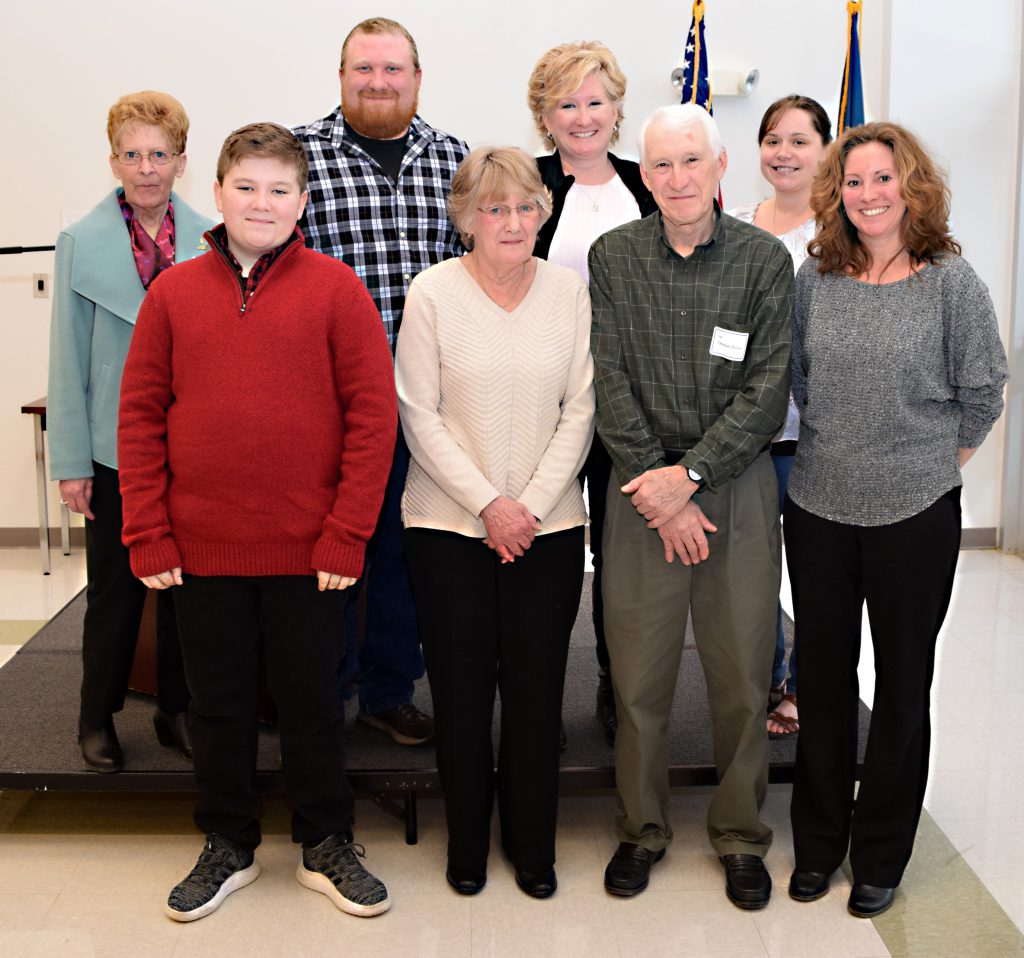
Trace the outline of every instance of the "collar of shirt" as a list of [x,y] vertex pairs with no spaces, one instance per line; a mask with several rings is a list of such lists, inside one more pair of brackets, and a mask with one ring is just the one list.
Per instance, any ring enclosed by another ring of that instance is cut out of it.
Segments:
[[264,277],[269,269],[285,250],[294,243],[303,241],[302,233],[297,227],[286,241],[277,247],[261,256],[253,266],[247,277],[242,275],[242,267],[230,249],[225,225],[221,222],[206,234],[210,242],[225,258],[227,262],[235,271],[244,290],[246,301],[251,296],[260,280]]
[[118,202],[130,237],[133,255],[139,277],[144,288],[148,289],[153,280],[166,269],[174,265],[175,253],[175,233],[172,201],[168,201],[167,210],[155,237],[150,237],[136,217],[134,209],[126,199],[123,188],[117,191]]
[[[703,243],[699,244],[695,247],[694,252],[699,249],[708,249],[725,240],[726,227],[723,221],[722,211],[716,199],[713,199],[713,206],[714,226],[710,237]],[[656,215],[658,227],[658,236],[663,247],[663,254],[665,258],[674,257],[680,259],[685,259],[672,246],[666,236],[664,226],[664,217],[659,209]]]

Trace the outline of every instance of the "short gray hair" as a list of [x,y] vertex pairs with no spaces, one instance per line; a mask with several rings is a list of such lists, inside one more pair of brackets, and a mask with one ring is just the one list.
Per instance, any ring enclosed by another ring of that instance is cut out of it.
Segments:
[[644,121],[638,134],[638,152],[641,166],[645,166],[647,133],[652,126],[662,127],[674,132],[696,125],[701,127],[714,156],[719,157],[723,153],[724,147],[719,129],[714,119],[704,108],[691,103],[667,105],[659,108]]

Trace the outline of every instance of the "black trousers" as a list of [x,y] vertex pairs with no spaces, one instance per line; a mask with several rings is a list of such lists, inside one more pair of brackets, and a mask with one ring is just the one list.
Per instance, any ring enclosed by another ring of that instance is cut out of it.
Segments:
[[447,809],[449,865],[461,872],[486,865],[495,782],[491,728],[496,689],[501,695],[500,743],[497,766],[497,786],[502,845],[517,868],[540,872],[554,865],[558,793],[560,715],[569,639],[578,608],[583,578],[583,527],[538,536],[524,556],[505,566],[481,541],[445,531],[406,529],[407,557],[433,700],[437,759]]
[[[95,519],[86,521],[87,607],[84,621],[82,650],[83,672],[79,725],[96,729],[123,707],[135,651],[147,589],[131,572],[128,549],[121,542],[123,522],[122,505],[117,471],[95,462],[91,506]],[[171,590],[163,590],[157,596],[157,671],[158,707],[165,712],[173,715],[188,708],[189,697],[184,672]]]
[[603,533],[605,517],[607,488],[612,475],[612,463],[609,454],[599,436],[595,435],[589,452],[579,476],[581,487],[585,479],[589,485],[588,501],[590,517],[590,547],[594,575],[592,583],[592,619],[596,640],[596,655],[600,668],[610,669],[610,660],[605,637],[602,583],[603,555]]
[[175,592],[185,666],[192,697],[190,713],[195,773],[200,792],[193,819],[204,833],[215,832],[249,849],[259,845],[261,800],[256,784],[257,718],[261,641],[265,652],[268,681],[277,709],[286,792],[292,811],[292,838],[297,842],[318,842],[329,835],[352,828],[354,800],[344,767],[344,713],[336,690],[344,650],[343,625],[346,591],[319,592],[314,576],[210,577],[187,575]]
[[[930,735],[929,701],[937,637],[949,604],[960,541],[961,510],[959,486],[910,519],[880,527],[860,527],[817,518],[788,499],[785,508],[785,540],[800,654],[800,729],[791,810],[797,868],[829,874],[841,865],[848,848],[855,881],[883,887],[898,886],[911,854],[927,782]],[[857,672],[861,634],[861,608],[866,602],[871,630],[876,676],[872,716],[859,790],[854,801],[859,695]]]

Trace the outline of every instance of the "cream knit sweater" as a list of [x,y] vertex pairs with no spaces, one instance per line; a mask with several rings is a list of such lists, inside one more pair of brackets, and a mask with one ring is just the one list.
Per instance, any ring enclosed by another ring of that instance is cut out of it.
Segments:
[[522,501],[542,523],[539,535],[585,524],[586,513],[577,477],[592,440],[595,403],[590,338],[591,310],[587,287],[573,270],[538,260],[536,276],[521,304],[507,313],[486,296],[459,259],[450,259],[425,270],[410,285],[396,350],[396,376],[402,425],[412,458],[402,504],[403,525],[451,531],[479,539],[487,536],[479,512],[500,494]]

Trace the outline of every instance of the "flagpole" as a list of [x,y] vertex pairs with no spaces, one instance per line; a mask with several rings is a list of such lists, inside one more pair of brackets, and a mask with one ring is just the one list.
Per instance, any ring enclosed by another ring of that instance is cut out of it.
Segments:
[[[847,112],[852,80],[851,75],[851,64],[855,40],[858,52],[860,45],[860,15],[862,11],[862,0],[848,0],[847,5],[848,22],[847,27],[847,48],[845,60],[837,129],[837,135],[841,135],[847,127]],[[856,38],[853,36],[856,30]]]
[[[700,64],[702,52],[701,47],[701,26],[704,14],[704,0],[695,0],[692,13],[695,50],[694,51],[694,80],[692,87],[690,102],[696,104],[698,100],[698,85],[695,65]],[[710,75],[709,77],[709,107],[710,105]]]

